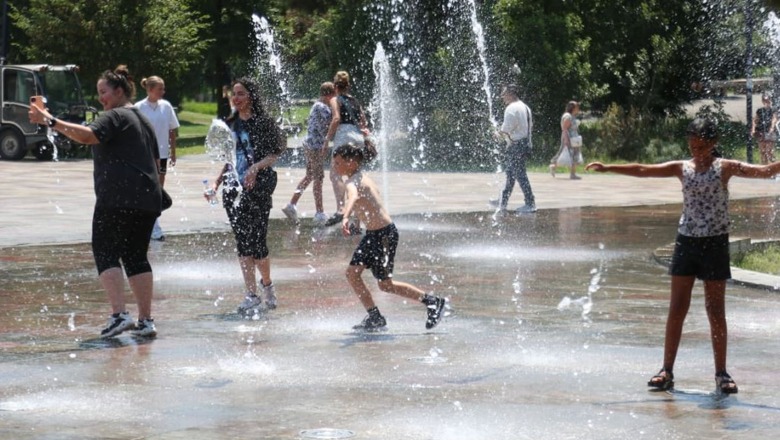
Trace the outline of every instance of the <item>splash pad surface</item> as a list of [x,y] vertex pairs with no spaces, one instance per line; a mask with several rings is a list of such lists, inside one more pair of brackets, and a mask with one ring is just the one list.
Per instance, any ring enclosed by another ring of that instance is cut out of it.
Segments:
[[[281,302],[277,310],[244,320],[233,312],[241,297],[241,278],[228,232],[174,235],[150,249],[157,292],[154,305],[159,337],[152,342],[123,335],[108,342],[94,338],[105,323],[107,304],[97,281],[88,244],[13,247],[2,249],[0,361],[0,437],[23,439],[56,438],[301,438],[301,432],[334,434],[349,432],[354,439],[579,438],[620,439],[632,436],[659,439],[730,438],[773,438],[780,432],[780,383],[776,379],[775,359],[780,350],[779,295],[731,285],[726,289],[730,337],[729,366],[741,393],[724,399],[713,394],[712,357],[700,283],[696,285],[675,372],[678,391],[672,394],[648,392],[645,383],[660,365],[668,292],[666,270],[651,260],[651,251],[673,238],[679,205],[649,207],[544,209],[531,216],[510,216],[493,225],[489,213],[454,213],[395,216],[401,235],[395,277],[450,297],[452,310],[438,327],[426,332],[424,307],[378,291],[366,272],[364,276],[389,324],[388,332],[355,335],[351,328],[364,314],[342,275],[358,238],[342,238],[336,229],[295,229],[281,221],[272,221],[273,276]],[[773,198],[733,202],[735,234],[770,235],[777,229]]]

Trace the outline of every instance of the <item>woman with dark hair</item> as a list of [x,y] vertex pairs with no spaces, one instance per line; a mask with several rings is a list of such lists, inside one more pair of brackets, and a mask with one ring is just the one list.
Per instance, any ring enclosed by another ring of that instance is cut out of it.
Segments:
[[[365,134],[363,130],[367,128],[367,121],[360,102],[350,94],[351,87],[349,74],[345,71],[338,71],[333,80],[336,90],[336,94],[329,102],[332,114],[332,118],[326,138],[326,146],[331,140],[336,147],[351,142],[357,145],[363,145],[365,141]],[[327,220],[325,226],[331,226],[342,222],[346,187],[341,177],[331,168],[329,177],[332,183],[337,204],[337,212]]]
[[[31,106],[29,116],[31,122],[45,125],[76,142],[93,146],[94,184],[96,199],[92,223],[92,248],[101,284],[107,293],[112,310],[107,327],[100,332],[103,337],[112,337],[132,328],[137,336],[153,337],[157,334],[151,314],[153,287],[152,269],[147,258],[149,240],[155,220],[160,215],[162,207],[162,194],[157,165],[159,153],[154,131],[149,122],[131,103],[135,94],[135,86],[126,66],[122,65],[112,71],[106,70],[97,81],[97,94],[105,110],[88,126],[57,120],[48,111]],[[138,322],[133,321],[125,306],[124,291],[124,274],[137,301]]]
[[673,370],[682,334],[683,325],[690,305],[693,286],[697,278],[703,280],[705,306],[710,325],[710,333],[714,355],[716,389],[724,394],[737,393],[737,385],[726,370],[727,346],[727,329],[725,305],[726,281],[731,278],[729,246],[728,183],[731,177],[754,178],[769,178],[780,172],[780,162],[763,165],[754,165],[739,161],[720,158],[716,148],[718,140],[717,126],[712,119],[698,118],[688,125],[687,140],[692,159],[671,161],[660,164],[630,164],[610,165],[594,162],[587,165],[585,169],[600,172],[612,172],[635,177],[675,177],[682,182],[683,204],[672,260],[669,270],[671,277],[671,294],[665,333],[664,352],[662,368],[648,383],[649,388],[670,389],[674,384]]
[[582,163],[582,156],[581,152],[582,140],[578,130],[579,126],[579,122],[576,117],[580,109],[578,101],[569,101],[565,107],[565,111],[561,118],[561,137],[560,146],[558,152],[553,158],[549,166],[551,174],[554,178],[557,165],[570,168],[570,179],[575,180],[582,179],[576,173],[577,164]]
[[[262,310],[276,308],[277,299],[272,281],[267,235],[270,212],[272,208],[272,196],[277,184],[277,175],[272,167],[286,146],[286,137],[262,105],[259,86],[253,79],[241,78],[232,84],[232,104],[236,111],[227,119],[235,141],[235,170],[240,182],[233,182],[226,178],[234,173],[229,163],[224,166],[212,185],[212,189],[216,192],[220,184],[226,185],[223,191],[223,205],[226,210],[236,241],[238,257],[246,290],[245,300],[236,308],[239,314],[247,314]],[[256,269],[260,272],[264,299],[257,295]],[[239,183],[244,189],[239,191]]]

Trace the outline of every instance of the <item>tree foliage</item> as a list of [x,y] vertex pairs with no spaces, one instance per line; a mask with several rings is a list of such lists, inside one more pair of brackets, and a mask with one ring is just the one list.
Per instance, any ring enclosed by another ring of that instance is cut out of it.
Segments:
[[[492,123],[501,117],[503,106],[497,96],[502,84],[517,83],[523,90],[523,99],[535,110],[536,144],[542,158],[557,148],[559,119],[567,100],[582,101],[585,109],[597,114],[608,112],[610,118],[641,118],[650,125],[681,113],[682,106],[697,96],[690,84],[743,77],[750,66],[763,75],[778,56],[761,25],[769,10],[780,3],[754,0],[435,0],[101,0],[22,0],[14,1],[12,27],[15,55],[10,62],[78,63],[87,79],[93,78],[102,70],[125,62],[139,75],[158,74],[165,78],[169,89],[180,88],[188,95],[205,94],[220,99],[222,116],[230,108],[221,91],[236,77],[250,73],[265,82],[269,101],[281,92],[272,84],[285,82],[293,97],[315,98],[321,82],[332,79],[337,70],[347,70],[353,78],[353,93],[366,105],[374,95],[375,79],[372,62],[377,45],[382,44],[397,80],[397,101],[405,107],[402,124],[409,132],[407,149],[419,166],[432,166],[442,161],[451,167],[490,164],[496,148],[489,139]],[[281,76],[266,69],[257,55],[262,49],[253,29],[252,13],[269,19],[286,69]],[[605,150],[630,157],[642,140],[628,139],[620,145],[605,146]],[[483,52],[478,51],[471,15],[475,13],[485,35]],[[752,66],[745,56],[749,34],[753,40]],[[746,13],[754,18],[753,33],[747,34]]]
[[142,0],[130,2],[119,0],[30,0],[24,8],[15,7],[11,15],[15,25],[26,37],[26,45],[16,47],[26,60],[51,64],[78,64],[88,83],[103,71],[121,64],[127,64],[131,72],[139,76],[160,75],[170,84],[169,89],[178,89],[179,82],[197,63],[210,41],[201,37],[200,33],[205,27],[206,17],[191,10],[187,1],[177,0]]

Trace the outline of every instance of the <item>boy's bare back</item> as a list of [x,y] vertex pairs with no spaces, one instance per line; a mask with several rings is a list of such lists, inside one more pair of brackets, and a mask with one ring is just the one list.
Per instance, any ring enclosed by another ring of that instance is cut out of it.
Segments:
[[392,220],[382,203],[378,189],[374,181],[370,178],[361,172],[357,172],[346,181],[348,198],[355,197],[353,211],[366,226],[366,230],[377,230],[385,227],[392,223]]

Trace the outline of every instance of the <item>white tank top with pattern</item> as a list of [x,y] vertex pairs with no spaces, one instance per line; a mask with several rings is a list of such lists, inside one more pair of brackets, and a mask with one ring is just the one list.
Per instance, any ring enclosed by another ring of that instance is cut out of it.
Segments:
[[684,161],[683,166],[682,190],[684,198],[683,209],[679,222],[678,231],[681,235],[692,237],[707,237],[721,235],[729,233],[730,221],[728,213],[728,189],[721,181],[722,167],[721,159],[716,158],[710,168],[702,173],[697,173],[692,160]]

